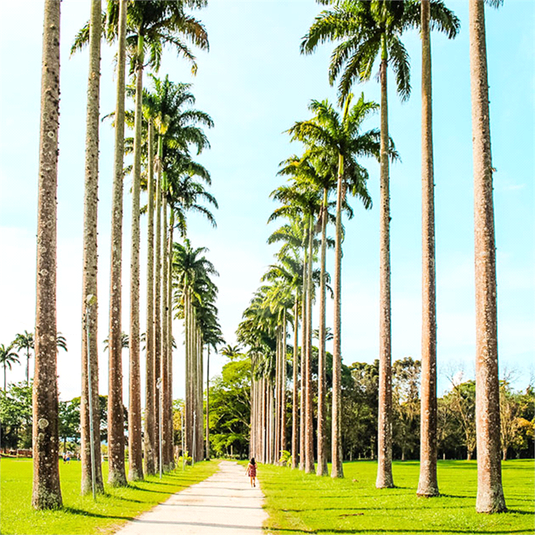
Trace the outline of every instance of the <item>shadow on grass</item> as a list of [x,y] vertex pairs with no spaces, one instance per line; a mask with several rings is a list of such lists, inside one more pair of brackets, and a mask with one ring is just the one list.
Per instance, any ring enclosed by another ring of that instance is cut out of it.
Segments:
[[79,509],[71,507],[65,507],[64,510],[65,513],[81,516],[92,517],[96,518],[109,519],[117,519],[122,520],[133,521],[135,517],[125,516],[109,515],[101,514]]

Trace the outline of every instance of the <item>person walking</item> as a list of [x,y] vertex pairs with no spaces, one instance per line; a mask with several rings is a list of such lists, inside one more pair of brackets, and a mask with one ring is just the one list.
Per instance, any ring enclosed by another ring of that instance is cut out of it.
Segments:
[[256,487],[256,468],[256,463],[254,458],[251,458],[250,462],[247,467],[246,473],[250,478],[251,487]]

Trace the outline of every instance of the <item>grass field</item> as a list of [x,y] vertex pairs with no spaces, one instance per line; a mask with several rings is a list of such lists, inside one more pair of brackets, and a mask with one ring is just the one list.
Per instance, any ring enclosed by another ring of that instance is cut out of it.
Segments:
[[439,461],[438,472],[441,497],[432,499],[417,498],[416,491],[419,474],[419,462],[395,462],[393,470],[396,489],[375,489],[376,463],[371,461],[361,461],[344,464],[345,479],[333,480],[329,477],[321,478],[288,468],[263,465],[259,467],[259,476],[266,499],[266,509],[270,516],[264,527],[272,535],[335,534],[390,534],[394,535],[425,534],[534,534],[534,464],[534,460],[515,460],[503,462],[503,483],[508,513],[491,515],[475,513],[477,466],[475,461]]
[[[91,495],[83,497],[80,495],[81,463],[74,461],[68,464],[60,463],[60,475],[64,509],[56,511],[34,511],[31,506],[32,478],[32,461],[28,459],[1,459],[0,464],[0,501],[1,505],[0,530],[1,535],[45,535],[49,534],[88,535],[96,534],[103,535],[114,532],[118,527],[159,503],[164,501],[172,494],[207,478],[217,470],[217,461],[197,463],[194,467],[187,467],[184,473],[180,470],[164,475],[161,481],[157,475],[123,488],[105,488],[106,494],[98,496],[96,504]],[[107,463],[103,464],[104,480],[107,480]]]

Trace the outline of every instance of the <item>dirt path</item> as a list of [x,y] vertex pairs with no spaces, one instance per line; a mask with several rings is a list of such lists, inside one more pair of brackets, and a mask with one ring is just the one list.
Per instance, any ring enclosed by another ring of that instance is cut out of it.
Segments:
[[262,508],[263,494],[258,485],[258,479],[256,488],[251,488],[249,478],[244,475],[244,468],[234,462],[224,461],[220,463],[218,472],[205,480],[172,496],[166,501],[126,525],[115,535],[260,535],[262,531],[261,526],[267,515]]

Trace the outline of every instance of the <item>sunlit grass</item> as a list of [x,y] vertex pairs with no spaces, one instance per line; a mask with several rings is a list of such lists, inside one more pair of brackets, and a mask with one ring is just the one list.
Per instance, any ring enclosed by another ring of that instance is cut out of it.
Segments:
[[[186,471],[179,470],[163,475],[161,481],[158,476],[153,476],[124,488],[112,488],[105,486],[106,495],[97,495],[97,503],[93,501],[92,495],[84,496],[80,495],[81,463],[76,461],[66,464],[60,463],[60,475],[64,509],[56,511],[34,511],[31,506],[32,482],[32,460],[2,459],[0,463],[0,498],[1,502],[0,531],[3,535],[14,535],[79,534],[84,535],[112,533],[121,525],[167,499],[170,495],[207,478],[217,470],[218,461],[197,463],[194,467],[186,467]],[[108,464],[103,464],[104,479],[106,482]]]
[[419,462],[395,462],[393,469],[396,488],[379,490],[375,488],[377,464],[371,461],[361,461],[344,464],[345,478],[336,480],[326,477],[322,478],[286,468],[262,465],[258,470],[262,488],[266,496],[266,509],[270,516],[265,525],[269,533],[289,535],[318,534],[421,534],[534,534],[534,460],[515,460],[503,462],[503,481],[508,513],[491,515],[475,513],[477,466],[475,461],[441,461],[437,467],[441,497],[431,499],[416,497],[419,472]]

